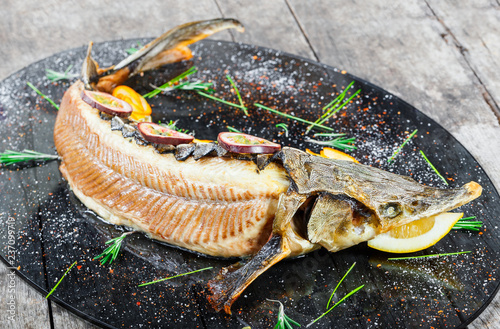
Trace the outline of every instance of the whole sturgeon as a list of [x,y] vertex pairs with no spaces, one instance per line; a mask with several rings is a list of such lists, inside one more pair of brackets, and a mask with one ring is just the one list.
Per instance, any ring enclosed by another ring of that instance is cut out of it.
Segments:
[[[91,74],[84,75],[85,83],[78,81],[65,92],[57,117],[54,132],[55,145],[62,160],[60,169],[77,197],[89,208],[111,223],[129,226],[145,232],[155,239],[208,255],[224,257],[251,257],[246,261],[224,269],[208,285],[211,292],[209,299],[215,309],[230,312],[231,304],[252,281],[275,263],[286,257],[304,254],[322,246],[331,251],[337,251],[368,240],[395,227],[456,208],[478,197],[482,187],[473,181],[456,189],[441,189],[424,186],[409,178],[360,164],[314,156],[293,148],[285,147],[272,158],[266,157],[239,156],[221,151],[216,144],[186,144],[165,150],[142,140],[133,125],[125,124],[119,119],[104,120],[98,110],[85,103],[80,96],[85,86],[100,85],[95,79],[96,67],[89,55],[84,65]],[[135,70],[126,67],[127,75]],[[106,80],[107,87],[114,78]],[[194,25],[210,26],[203,22]],[[196,31],[197,36],[206,34]]]

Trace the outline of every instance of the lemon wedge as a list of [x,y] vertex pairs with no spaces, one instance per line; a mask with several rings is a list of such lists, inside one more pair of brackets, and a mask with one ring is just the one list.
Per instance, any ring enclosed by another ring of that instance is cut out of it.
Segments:
[[326,158],[342,160],[351,161],[357,163],[359,163],[355,158],[345,153],[335,149],[327,147],[326,147],[321,150],[319,154],[312,151],[308,149],[306,149],[306,153],[317,156],[320,156]]
[[427,248],[435,244],[447,234],[463,215],[463,213],[443,213],[438,215],[420,219],[393,229],[390,231],[379,235],[368,242],[368,246],[375,249],[387,252],[398,253],[407,253],[419,251]]

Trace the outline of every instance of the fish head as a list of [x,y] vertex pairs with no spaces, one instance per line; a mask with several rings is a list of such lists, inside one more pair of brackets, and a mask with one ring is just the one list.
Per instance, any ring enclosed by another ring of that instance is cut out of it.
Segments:
[[284,147],[279,156],[291,181],[290,190],[299,195],[305,200],[301,207],[291,211],[303,210],[302,220],[306,222],[295,227],[307,227],[307,231],[301,235],[312,243],[321,245],[331,251],[340,250],[371,239],[377,235],[416,220],[446,212],[467,203],[481,195],[482,187],[473,181],[459,188],[441,189],[420,184],[410,178],[365,165],[342,160],[327,159],[309,154],[293,148]]

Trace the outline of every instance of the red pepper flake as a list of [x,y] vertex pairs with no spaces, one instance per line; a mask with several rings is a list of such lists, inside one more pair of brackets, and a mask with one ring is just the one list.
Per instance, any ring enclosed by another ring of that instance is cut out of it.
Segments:
[[54,194],[52,193],[48,193],[49,196],[52,196]]
[[140,306],[141,304],[142,303],[138,301],[136,304],[138,305],[136,306]]
[[80,270],[82,267],[82,265],[77,265],[77,269]]

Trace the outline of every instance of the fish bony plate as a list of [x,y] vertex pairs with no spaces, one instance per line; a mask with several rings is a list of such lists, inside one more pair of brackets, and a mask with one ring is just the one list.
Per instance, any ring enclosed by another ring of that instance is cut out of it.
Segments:
[[[231,74],[249,105],[254,102],[291,111],[296,116],[314,120],[329,96],[355,80],[355,90],[362,88],[361,97],[329,126],[358,138],[358,150],[351,153],[363,163],[412,177],[422,183],[439,187],[446,187],[418,155],[418,149],[423,149],[433,163],[446,172],[452,186],[459,186],[471,180],[478,181],[486,190],[482,197],[460,209],[468,216],[477,215],[486,225],[483,234],[453,231],[438,244],[422,253],[438,253],[471,250],[471,254],[453,258],[412,261],[387,261],[390,255],[369,249],[365,244],[335,253],[318,250],[304,257],[281,262],[258,278],[235,303],[232,317],[213,311],[206,301],[206,283],[222,267],[235,261],[210,258],[152,241],[139,233],[128,238],[119,259],[111,266],[102,266],[91,258],[102,252],[105,241],[120,234],[123,229],[103,222],[79,202],[62,179],[56,162],[17,171],[2,169],[1,190],[7,193],[0,220],[15,224],[19,237],[16,241],[17,259],[8,259],[8,235],[4,224],[0,242],[4,247],[4,259],[12,266],[20,266],[19,273],[42,292],[49,291],[72,262],[78,259],[80,267],[70,272],[53,295],[54,299],[78,314],[104,327],[140,326],[203,327],[273,327],[279,306],[265,299],[269,297],[283,301],[287,315],[305,325],[321,314],[334,287],[353,262],[358,263],[337,293],[337,299],[363,283],[366,287],[320,321],[317,326],[368,327],[374,325],[406,328],[419,326],[423,318],[426,326],[452,328],[463,327],[475,317],[492,298],[498,287],[498,230],[493,223],[498,212],[498,195],[485,173],[465,149],[441,127],[417,110],[382,89],[330,67],[273,50],[226,42],[203,41],[190,47],[195,55],[190,62],[176,64],[128,81],[141,93],[150,90],[149,83],[159,85],[193,65],[198,67],[200,80],[213,80],[215,89],[227,99],[233,97],[225,75]],[[58,102],[70,83],[51,84],[44,77],[44,68],[63,70],[70,64],[79,67],[85,55],[84,48],[61,53],[34,64],[8,78],[0,86],[0,98],[3,135],[12,137],[6,141],[5,148],[14,149],[28,148],[47,153],[54,153],[52,135],[56,111],[24,86],[26,81],[32,82]],[[178,127],[195,130],[197,138],[213,139],[229,125],[242,131],[302,149],[318,150],[301,136],[305,126],[256,109],[247,118],[236,110],[192,94],[177,92],[170,95],[156,97],[153,102],[153,121],[179,120]],[[104,67],[125,56],[125,49],[135,45],[137,40],[95,44],[94,56]],[[164,283],[138,288],[139,283],[208,266],[215,269]],[[389,166],[387,159],[408,133],[418,128],[420,133]],[[289,126],[288,138],[274,125],[285,121]]]

